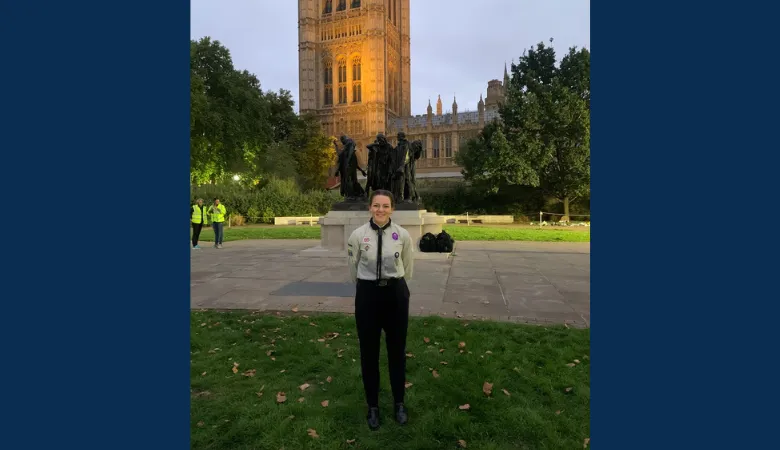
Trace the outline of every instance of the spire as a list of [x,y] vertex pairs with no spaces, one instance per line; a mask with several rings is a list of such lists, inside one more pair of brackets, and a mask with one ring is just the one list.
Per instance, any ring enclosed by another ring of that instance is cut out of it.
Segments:
[[436,115],[438,116],[442,115],[442,103],[440,95],[438,95],[438,97],[436,107]]
[[430,98],[429,101],[427,108],[427,111],[428,115],[432,114],[432,108]]
[[458,107],[455,95],[454,95],[453,99],[452,110],[453,114],[457,114],[458,108]]
[[509,83],[509,76],[508,74],[506,62],[505,61],[504,74],[503,86],[506,87]]

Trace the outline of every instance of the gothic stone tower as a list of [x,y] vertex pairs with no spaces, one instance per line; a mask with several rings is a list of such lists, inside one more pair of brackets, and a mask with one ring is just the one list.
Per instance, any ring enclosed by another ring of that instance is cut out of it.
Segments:
[[398,118],[408,117],[411,113],[410,81],[410,0],[299,0],[299,113],[313,112],[318,116],[326,132],[336,137],[346,133],[355,140],[361,161],[365,162],[367,144],[372,143],[377,132],[390,132],[390,125]]

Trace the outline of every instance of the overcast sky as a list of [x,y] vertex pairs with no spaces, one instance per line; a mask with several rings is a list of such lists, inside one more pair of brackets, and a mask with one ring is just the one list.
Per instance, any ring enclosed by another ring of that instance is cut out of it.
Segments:
[[[489,79],[502,79],[505,60],[508,65],[528,48],[540,41],[547,43],[551,36],[559,58],[572,46],[590,48],[590,19],[589,0],[411,0],[411,92],[412,114],[425,114],[429,98],[435,109],[436,96],[441,94],[444,110],[451,110],[453,95],[457,96],[459,111],[476,110],[480,92],[485,96]],[[230,50],[236,68],[254,73],[260,80],[262,89],[276,91],[282,88],[291,91],[297,106],[298,88],[298,57],[297,0],[191,0],[191,38],[196,39],[207,36],[219,41]]]

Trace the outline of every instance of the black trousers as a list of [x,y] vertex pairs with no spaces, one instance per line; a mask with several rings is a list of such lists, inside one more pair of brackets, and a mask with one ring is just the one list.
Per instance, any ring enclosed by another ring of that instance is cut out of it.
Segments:
[[405,384],[406,342],[408,325],[410,293],[406,281],[402,278],[385,286],[378,286],[375,281],[358,280],[355,301],[355,313],[360,349],[362,375],[366,398],[369,407],[377,407],[380,381],[379,366],[380,341],[381,331],[385,330],[385,336],[391,388],[395,402],[404,402]]
[[192,223],[193,232],[192,237],[192,245],[195,246],[198,244],[199,240],[199,236],[201,232],[203,225],[202,223]]

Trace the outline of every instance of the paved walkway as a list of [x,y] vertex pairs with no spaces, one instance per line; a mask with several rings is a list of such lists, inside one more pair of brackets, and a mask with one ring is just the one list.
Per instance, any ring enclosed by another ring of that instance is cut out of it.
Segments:
[[[413,280],[409,284],[412,295],[410,313],[414,315],[438,315],[468,319],[485,319],[537,323],[566,323],[579,327],[590,327],[590,244],[501,241],[458,241],[453,257],[446,261],[416,260]],[[226,242],[223,249],[216,250],[206,242],[203,249],[191,252],[191,308],[275,310],[288,311],[297,305],[299,312],[353,312],[354,287],[349,283],[345,259],[300,256],[299,251],[318,245],[318,241],[304,240],[253,240]]]

